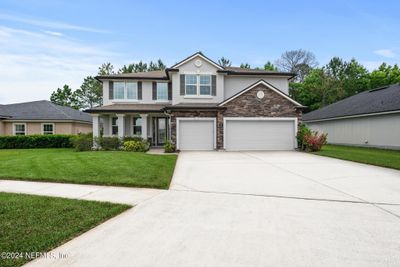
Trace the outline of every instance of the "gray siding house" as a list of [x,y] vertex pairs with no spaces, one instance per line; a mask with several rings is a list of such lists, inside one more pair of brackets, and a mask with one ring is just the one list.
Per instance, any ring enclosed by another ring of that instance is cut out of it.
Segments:
[[293,150],[296,146],[296,133],[298,123],[301,119],[303,106],[288,96],[288,86],[293,74],[289,73],[221,66],[199,51],[165,70],[137,73],[119,74],[98,76],[97,79],[103,83],[103,106],[87,110],[93,116],[93,136],[99,135],[102,124],[104,136],[116,136],[120,137],[137,135],[149,140],[152,146],[162,146],[168,139],[180,150],[212,150],[216,149],[237,150]]
[[337,144],[365,146],[386,148],[393,149],[400,149],[400,84],[396,84],[370,90],[358,94],[304,115],[303,119],[306,124],[314,130],[328,134],[328,143]]

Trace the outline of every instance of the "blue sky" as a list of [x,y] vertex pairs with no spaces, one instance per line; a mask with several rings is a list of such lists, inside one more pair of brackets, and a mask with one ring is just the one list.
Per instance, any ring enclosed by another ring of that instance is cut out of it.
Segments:
[[314,52],[320,64],[326,64],[331,57],[338,56],[347,59],[354,57],[371,70],[383,61],[393,64],[400,62],[400,17],[398,13],[400,2],[396,1],[213,1],[116,1],[34,0],[1,0],[0,8],[0,104],[43,99],[48,99],[53,90],[67,83],[77,89],[85,76],[96,74],[98,66],[105,62],[112,62],[117,69],[123,65],[140,60],[148,61],[160,58],[169,66],[197,51],[201,51],[214,60],[223,56],[229,58],[236,66],[245,61],[252,66],[260,66],[268,60],[275,61],[283,51],[302,48]]

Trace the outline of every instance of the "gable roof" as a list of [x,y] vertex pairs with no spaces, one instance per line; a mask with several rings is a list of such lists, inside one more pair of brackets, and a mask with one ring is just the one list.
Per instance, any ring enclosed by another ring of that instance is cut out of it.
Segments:
[[362,92],[356,95],[349,97],[337,102],[306,114],[302,117],[304,121],[309,121],[333,119],[350,116],[361,116],[376,113],[400,111],[400,84],[395,84],[386,86]]
[[92,120],[90,115],[81,111],[73,109],[72,108],[58,105],[46,100],[42,100],[38,101],[29,102],[12,104],[5,105],[1,105],[1,110],[6,113],[7,119],[12,120],[60,120],[84,122],[91,123]]
[[177,63],[170,68],[170,69],[174,69],[177,68],[182,65],[196,57],[200,57],[204,60],[208,62],[213,65],[220,70],[222,70],[225,68],[220,65],[207,57],[201,52],[199,51]]
[[219,104],[218,106],[222,106],[236,98],[248,91],[254,88],[259,85],[263,85],[277,93],[288,100],[296,105],[296,106],[304,108],[305,106],[302,105],[296,101],[291,98],[287,95],[271,84],[262,79],[259,80],[236,94],[228,98]]

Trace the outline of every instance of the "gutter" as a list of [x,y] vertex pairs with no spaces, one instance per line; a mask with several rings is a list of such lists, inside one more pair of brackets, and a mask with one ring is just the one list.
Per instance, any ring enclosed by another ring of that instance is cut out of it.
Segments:
[[356,118],[363,117],[374,116],[383,115],[400,113],[400,110],[392,110],[394,111],[377,112],[373,113],[369,113],[357,114],[345,116],[333,117],[329,118],[305,120],[303,117],[303,122],[316,122],[327,121],[345,119]]

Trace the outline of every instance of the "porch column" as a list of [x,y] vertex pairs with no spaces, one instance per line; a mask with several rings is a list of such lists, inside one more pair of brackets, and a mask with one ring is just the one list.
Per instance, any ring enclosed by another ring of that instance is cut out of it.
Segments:
[[92,122],[93,136],[93,148],[97,148],[98,146],[98,145],[95,140],[97,138],[100,136],[100,118],[99,114],[91,114],[92,118]]
[[116,114],[117,118],[118,118],[117,122],[118,128],[118,136],[119,138],[123,138],[124,136],[125,124],[124,117],[125,119],[125,114]]
[[142,138],[146,140],[147,140],[148,136],[147,135],[147,122],[148,114],[140,114],[140,116],[142,119]]

